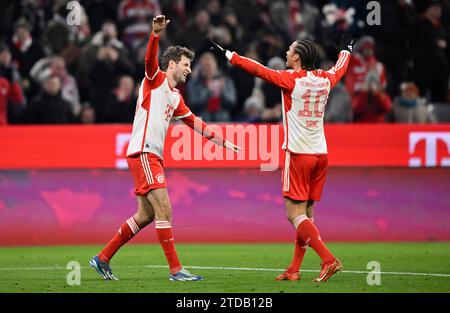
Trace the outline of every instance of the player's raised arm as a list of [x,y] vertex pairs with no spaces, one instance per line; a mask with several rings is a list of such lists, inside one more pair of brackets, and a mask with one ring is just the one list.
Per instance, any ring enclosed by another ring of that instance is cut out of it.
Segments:
[[340,44],[338,48],[339,52],[338,59],[335,65],[331,69],[327,71],[331,82],[331,88],[333,88],[340,80],[343,77],[347,70],[350,59],[350,56],[354,46],[355,42],[350,34],[347,33],[342,35]]
[[282,71],[274,70],[270,69],[255,61],[245,57],[241,56],[235,52],[233,52],[224,49],[219,45],[213,41],[209,40],[212,48],[217,52],[225,56],[229,60],[231,64],[238,67],[242,69],[250,74],[258,77],[283,89],[291,90],[295,87],[295,82],[288,71]]
[[147,47],[145,59],[145,75],[149,80],[153,80],[156,76],[159,69],[158,58],[157,59],[158,52],[159,36],[161,32],[165,29],[170,22],[170,20],[166,20],[164,15],[159,15],[153,18],[152,29],[152,33],[151,33]]

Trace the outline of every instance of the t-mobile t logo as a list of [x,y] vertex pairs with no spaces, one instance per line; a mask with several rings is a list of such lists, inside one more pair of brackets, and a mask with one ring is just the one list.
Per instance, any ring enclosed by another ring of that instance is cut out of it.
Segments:
[[126,159],[125,160],[126,153],[131,136],[131,134],[129,133],[118,133],[116,136],[116,168],[121,169],[127,169],[128,165]]
[[424,163],[422,158],[418,157],[411,157],[409,160],[409,167],[418,167],[422,166],[431,167],[440,166],[445,167],[450,166],[450,157],[443,157],[438,161],[438,148],[437,144],[438,140],[444,142],[447,148],[446,152],[450,154],[450,132],[411,132],[409,136],[409,152],[411,155],[415,153],[417,144],[423,140],[425,141],[425,146]]

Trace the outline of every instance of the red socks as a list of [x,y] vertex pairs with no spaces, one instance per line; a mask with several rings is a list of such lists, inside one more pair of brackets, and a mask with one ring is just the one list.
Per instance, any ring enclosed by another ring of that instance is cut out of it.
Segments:
[[167,261],[169,265],[170,271],[173,274],[177,272],[182,268],[178,258],[177,253],[175,249],[174,240],[172,230],[172,226],[170,221],[156,221],[155,226],[158,239],[164,251]]
[[[139,232],[140,228],[135,221],[133,217],[130,217],[120,228],[117,233],[98,255],[99,259],[104,262],[109,262],[110,260],[119,249]],[[181,269],[181,265],[178,259],[177,253],[175,249],[174,240],[172,232],[171,221],[157,221],[155,226],[158,239],[163,249],[170,268],[171,273],[176,273]]]
[[104,248],[98,255],[100,261],[109,263],[110,260],[119,249],[122,246],[132,238],[139,232],[140,228],[135,221],[133,217],[131,217],[119,228],[118,232],[108,244]]
[[294,273],[299,272],[304,256],[308,246],[306,245],[301,241],[296,240],[295,243],[295,247],[294,256],[292,261],[291,264],[287,270],[287,272],[292,273]]
[[306,215],[299,215],[294,221],[294,225],[297,229],[297,241],[303,242],[308,245],[318,254],[322,261],[322,264],[326,264],[334,261],[335,258],[325,245],[321,239],[320,234],[318,229],[312,221],[308,219]]

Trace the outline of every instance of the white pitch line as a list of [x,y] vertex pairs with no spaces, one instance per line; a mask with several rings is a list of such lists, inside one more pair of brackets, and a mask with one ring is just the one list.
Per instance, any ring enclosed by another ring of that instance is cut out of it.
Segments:
[[[400,275],[419,276],[423,276],[446,277],[450,277],[450,274],[430,273],[424,273],[402,272],[391,272],[359,271],[353,271],[349,270],[349,271],[344,270],[342,273],[359,274],[371,274],[394,275]],[[194,269],[199,269],[222,270],[226,270],[249,271],[274,271],[276,272],[281,271],[285,271],[285,269],[256,268],[227,267],[216,267],[194,266],[184,266],[185,268]],[[155,268],[168,268],[168,266],[154,265],[148,265],[144,267]],[[320,272],[320,270],[308,270],[302,269],[301,272]]]
[[[372,274],[391,275],[414,276],[419,276],[442,277],[450,277],[450,274],[434,273],[425,273],[403,272],[389,272],[359,271],[345,270],[341,273],[358,274]],[[243,271],[265,271],[278,272],[283,271],[286,269],[259,268],[233,267],[219,267],[197,266],[183,266],[189,269],[212,270],[220,270]],[[60,266],[53,266],[51,267],[14,267],[0,268],[0,271],[8,271],[31,270],[69,270],[64,267]],[[168,265],[146,265],[144,266],[113,266],[113,268],[168,268]],[[320,272],[320,270],[312,270],[302,269],[301,272]],[[80,267],[80,269],[86,269],[90,267]],[[71,271],[75,268],[70,268]]]

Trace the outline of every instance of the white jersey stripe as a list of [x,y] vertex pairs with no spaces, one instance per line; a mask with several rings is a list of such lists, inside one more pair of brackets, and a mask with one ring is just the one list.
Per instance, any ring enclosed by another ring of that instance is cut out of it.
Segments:
[[349,57],[350,54],[348,53],[344,53],[344,57],[338,60],[337,64],[335,65],[335,69],[337,70],[343,67],[346,61]]
[[150,80],[153,80],[156,76],[158,74],[159,68],[159,66],[156,71]]
[[188,116],[192,115],[192,112],[190,112],[182,116],[179,116],[173,118],[176,120],[177,120],[188,117]]
[[146,177],[146,179],[149,184],[153,184],[153,181],[150,168],[148,164],[147,155],[147,153],[142,153],[140,156],[144,171],[144,173]]
[[148,168],[150,176],[151,181],[152,185],[154,183],[153,176],[152,174],[150,165],[147,157],[144,158]]
[[144,162],[146,166],[148,173],[151,184],[153,184],[154,183],[153,176],[152,174],[150,165],[147,157],[148,153],[145,153],[145,155],[143,159],[144,159]]
[[151,183],[149,179],[149,177],[146,166],[143,159],[145,154],[140,154],[140,157],[142,165],[146,179],[148,184],[152,184]]
[[284,178],[283,191],[289,191],[289,176],[290,158],[290,152],[288,151],[286,151],[285,163],[284,172]]

